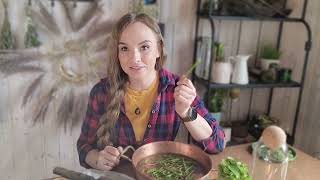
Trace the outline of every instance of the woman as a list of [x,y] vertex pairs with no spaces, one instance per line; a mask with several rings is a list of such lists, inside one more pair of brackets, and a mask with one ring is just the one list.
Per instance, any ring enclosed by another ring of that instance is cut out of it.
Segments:
[[93,168],[103,170],[109,170],[118,165],[122,148],[128,145],[138,146],[155,141],[174,141],[181,122],[182,121],[190,133],[197,145],[209,153],[216,153],[222,151],[224,146],[224,134],[218,123],[208,112],[203,103],[196,94],[196,90],[190,80],[184,77],[179,80],[179,77],[164,69],[163,66],[165,59],[163,39],[157,24],[153,19],[144,14],[135,15],[133,14],[128,14],[123,16],[115,26],[113,30],[110,46],[110,55],[108,64],[107,77],[95,85],[91,91],[86,115],[77,145],[81,165],[87,168]]

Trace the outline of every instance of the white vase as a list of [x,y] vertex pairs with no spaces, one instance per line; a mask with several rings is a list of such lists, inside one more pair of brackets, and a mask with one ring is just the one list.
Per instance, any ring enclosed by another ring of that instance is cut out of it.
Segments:
[[268,70],[271,64],[280,64],[280,61],[277,59],[264,59],[262,58],[260,62],[260,66],[262,70]]
[[229,84],[230,82],[232,71],[232,64],[229,62],[215,62],[213,65],[211,76],[212,81],[215,83],[225,84]]

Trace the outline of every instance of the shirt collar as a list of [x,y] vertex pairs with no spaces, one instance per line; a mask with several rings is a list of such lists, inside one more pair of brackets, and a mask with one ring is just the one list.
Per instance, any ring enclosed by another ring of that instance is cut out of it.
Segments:
[[175,86],[177,81],[178,81],[178,77],[171,73],[166,69],[161,69],[159,72],[160,83],[159,86],[160,86],[159,88],[159,92],[164,91],[167,87],[171,85]]
[[[159,92],[165,91],[168,86],[175,86],[177,81],[179,80],[178,76],[176,76],[172,73],[170,72],[166,69],[163,68],[159,70],[159,77],[160,81],[159,84],[159,88],[158,92],[161,93]],[[123,99],[122,101],[121,99],[120,106],[120,110],[123,112],[125,112],[124,103]]]

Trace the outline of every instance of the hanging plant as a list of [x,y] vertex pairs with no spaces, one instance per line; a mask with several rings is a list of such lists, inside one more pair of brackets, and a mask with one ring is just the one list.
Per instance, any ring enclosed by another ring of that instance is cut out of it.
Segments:
[[131,4],[130,11],[137,14],[142,13],[144,13],[156,19],[157,20],[159,20],[160,10],[159,4],[155,2],[149,3],[147,0],[145,3],[145,0],[132,0]]
[[13,49],[15,45],[14,46],[15,42],[13,35],[11,31],[11,27],[9,21],[8,13],[6,4],[3,1],[3,4],[5,12],[5,16],[3,25],[1,30],[0,37],[0,49]]
[[25,35],[24,44],[26,48],[37,47],[38,47],[42,44],[41,43],[38,39],[38,34],[34,25],[32,18],[30,16],[30,11],[27,7],[26,13],[27,17],[27,30]]

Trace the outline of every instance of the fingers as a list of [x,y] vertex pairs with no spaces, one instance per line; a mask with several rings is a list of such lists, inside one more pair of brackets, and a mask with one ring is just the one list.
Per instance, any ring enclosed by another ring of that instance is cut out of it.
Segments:
[[122,154],[123,150],[123,147],[120,146],[117,148],[120,154]]
[[117,148],[110,146],[106,146],[104,150],[106,152],[114,156],[119,156],[120,154],[119,150]]
[[104,170],[111,170],[114,166],[114,164],[108,161],[102,153],[104,151],[100,151],[99,154],[99,156],[97,162],[97,169]]
[[189,101],[193,101],[197,94],[196,95],[196,90],[193,85],[191,81],[187,79],[187,80],[180,81],[176,84],[179,85],[175,88],[174,93],[175,98],[178,98],[182,100],[187,100],[189,103]]
[[110,146],[106,146],[103,150],[99,152],[99,155],[97,163],[98,168],[104,170],[110,170],[114,167],[118,165],[120,161],[120,157],[121,149],[123,148],[117,148]]
[[177,97],[180,96],[181,96],[190,101],[193,101],[196,95],[196,93],[195,92],[191,90],[186,88],[187,87],[178,87],[176,88],[174,93],[175,93]]
[[177,83],[178,86],[183,85],[187,87],[188,87],[194,91],[196,91],[196,90],[193,84],[190,79],[187,78],[183,76],[182,78],[181,76],[181,78]]

